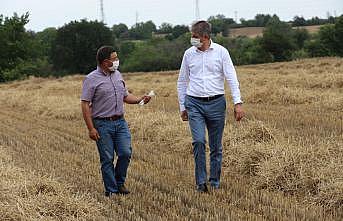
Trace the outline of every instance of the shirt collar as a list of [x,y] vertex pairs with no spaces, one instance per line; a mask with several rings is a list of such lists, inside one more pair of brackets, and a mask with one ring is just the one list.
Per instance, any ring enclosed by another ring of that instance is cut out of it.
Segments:
[[97,66],[97,71],[100,75],[101,74],[105,76],[108,76],[101,68],[100,66]]
[[210,41],[210,47],[208,48],[213,50],[214,48],[214,43],[211,39]]

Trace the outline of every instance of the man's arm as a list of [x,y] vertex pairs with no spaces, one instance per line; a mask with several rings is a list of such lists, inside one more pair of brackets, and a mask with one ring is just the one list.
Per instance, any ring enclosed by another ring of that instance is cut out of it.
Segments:
[[95,91],[95,87],[92,83],[93,81],[89,78],[87,76],[83,82],[81,98],[81,107],[84,119],[86,124],[89,131],[89,137],[93,140],[97,141],[100,137],[97,131],[94,127],[92,120],[90,105],[90,102],[94,96]]
[[124,102],[130,104],[136,104],[140,103],[140,101],[144,100],[144,104],[146,104],[150,101],[151,97],[146,95],[145,95],[141,97],[137,97],[129,93],[128,92],[127,96],[124,97]]
[[186,52],[183,57],[182,63],[181,66],[177,83],[177,87],[179,104],[181,113],[181,117],[183,121],[187,121],[188,119],[188,115],[184,105],[187,88],[189,81],[189,69],[186,57]]
[[223,54],[223,71],[226,79],[231,91],[231,93],[235,107],[234,110],[234,115],[236,120],[239,121],[243,118],[244,114],[243,108],[242,107],[242,103],[239,85],[236,72],[234,67],[230,56],[228,51],[224,49]]
[[90,102],[86,101],[81,101],[81,107],[83,115],[83,117],[89,131],[89,137],[93,140],[97,141],[100,137],[100,136],[94,126],[92,120],[90,106]]

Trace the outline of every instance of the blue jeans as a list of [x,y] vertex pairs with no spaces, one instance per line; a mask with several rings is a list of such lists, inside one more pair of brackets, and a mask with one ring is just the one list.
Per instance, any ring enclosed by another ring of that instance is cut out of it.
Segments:
[[[122,118],[115,121],[94,119],[93,120],[94,125],[100,135],[100,139],[96,143],[98,148],[100,159],[102,176],[106,193],[114,193],[118,192],[118,187],[124,185],[127,174],[127,170],[130,162],[132,152],[131,141],[131,135],[129,130],[128,125],[124,118]],[[117,159],[115,167],[113,163],[114,161],[115,154],[117,155]]]
[[210,154],[210,175],[209,180],[212,186],[218,188],[220,183],[220,179],[222,163],[222,137],[225,123],[226,105],[225,96],[209,101],[202,101],[186,95],[185,103],[185,107],[187,111],[193,142],[192,141],[195,164],[195,176],[197,185],[205,184],[207,180],[206,161],[206,155],[205,151],[206,140],[205,136],[207,127],[209,140]]

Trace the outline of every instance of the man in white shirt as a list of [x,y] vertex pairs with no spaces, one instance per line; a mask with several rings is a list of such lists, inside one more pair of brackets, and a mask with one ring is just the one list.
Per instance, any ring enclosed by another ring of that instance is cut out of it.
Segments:
[[207,185],[206,157],[205,148],[206,148],[205,127],[208,131],[210,152],[210,172],[209,181],[211,186],[215,189],[219,189],[222,163],[222,136],[225,124],[226,106],[226,102],[224,94],[224,79],[226,79],[232,94],[234,105],[234,113],[236,121],[240,121],[244,115],[240,93],[239,84],[234,67],[227,49],[218,44],[212,42],[210,37],[211,31],[211,27],[209,23],[205,21],[199,21],[194,24],[191,29],[192,35],[191,41],[192,47],[187,50],[184,54],[179,74],[177,86],[182,121],[189,121],[193,142],[192,141],[195,164],[195,174],[197,189],[200,192],[208,192]]

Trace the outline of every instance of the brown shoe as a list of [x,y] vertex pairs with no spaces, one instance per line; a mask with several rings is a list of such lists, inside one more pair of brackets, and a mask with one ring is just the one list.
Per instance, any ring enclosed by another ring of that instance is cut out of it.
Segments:
[[130,191],[123,185],[121,186],[119,186],[118,189],[118,194],[126,195],[130,193]]

